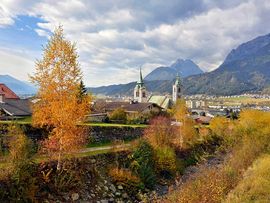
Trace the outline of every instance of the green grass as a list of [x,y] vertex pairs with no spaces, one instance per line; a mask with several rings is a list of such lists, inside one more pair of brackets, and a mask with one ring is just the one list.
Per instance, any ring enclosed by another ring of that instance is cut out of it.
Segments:
[[108,123],[85,123],[81,125],[89,126],[93,126],[106,127],[130,127],[137,128],[139,127],[144,128],[148,126],[149,125],[143,124],[124,124]]
[[[86,148],[101,147],[109,146],[113,144],[113,141],[107,140],[105,140],[101,142],[91,142],[86,145]],[[118,140],[121,142],[125,144],[127,144],[137,139],[138,138],[134,138],[132,139]]]
[[242,103],[243,104],[257,104],[263,102],[268,102],[270,101],[269,99],[261,98],[254,98],[246,96],[240,96],[240,97],[224,98],[219,99],[219,101],[221,101],[225,102],[225,104],[229,105]]
[[[148,126],[149,125],[141,124],[125,124],[109,123],[84,123],[79,125],[88,126],[109,127],[125,127],[140,128],[144,128]],[[0,124],[8,124],[15,123],[24,125],[27,124],[31,124],[32,122],[32,118],[30,117],[25,117],[25,118],[17,120],[1,121],[0,120]]]

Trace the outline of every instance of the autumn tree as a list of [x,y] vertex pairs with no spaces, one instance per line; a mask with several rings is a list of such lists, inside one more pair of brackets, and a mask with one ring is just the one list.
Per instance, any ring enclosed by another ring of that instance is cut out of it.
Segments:
[[185,100],[181,99],[178,99],[172,110],[174,118],[175,118],[178,123],[179,127],[178,128],[178,134],[175,145],[176,144],[177,145],[182,149],[188,147],[188,145],[195,141],[197,137],[197,133],[194,127],[195,123],[192,118],[190,118],[188,117],[189,111],[188,113],[188,108],[186,107]]
[[175,133],[174,129],[171,125],[171,121],[170,118],[169,118],[161,116],[152,119],[149,126],[146,130],[145,129],[144,136],[146,139],[153,147],[155,149],[162,147],[172,146],[175,141]]
[[81,89],[82,73],[78,63],[78,54],[77,56],[75,45],[65,39],[62,28],[60,25],[55,31],[44,49],[43,58],[36,62],[35,73],[31,77],[32,82],[39,87],[37,95],[39,101],[33,105],[33,125],[39,127],[47,127],[51,129],[49,136],[44,145],[48,151],[57,156],[58,160],[57,169],[61,170],[61,161],[63,154],[73,151],[78,150],[85,140],[85,134],[83,129],[76,124],[84,121],[85,117],[89,112],[90,97],[86,94],[81,95]]

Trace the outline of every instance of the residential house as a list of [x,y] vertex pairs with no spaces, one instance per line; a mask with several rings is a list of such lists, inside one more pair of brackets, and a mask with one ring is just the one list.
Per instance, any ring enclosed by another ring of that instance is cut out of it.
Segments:
[[4,84],[0,84],[0,119],[6,119],[19,118],[27,116],[30,116],[32,113],[30,106],[30,101],[27,99],[21,99],[10,89]]

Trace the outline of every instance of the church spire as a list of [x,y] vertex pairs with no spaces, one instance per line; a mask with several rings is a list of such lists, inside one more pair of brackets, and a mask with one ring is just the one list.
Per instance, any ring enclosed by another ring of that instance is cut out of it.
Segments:
[[146,89],[144,85],[144,83],[142,73],[141,66],[140,68],[139,79],[134,89],[134,100],[140,102],[147,102]]
[[181,82],[180,77],[178,71],[176,77],[175,85],[181,85]]
[[138,83],[140,84],[144,84],[142,75],[141,66],[140,69],[140,77]]

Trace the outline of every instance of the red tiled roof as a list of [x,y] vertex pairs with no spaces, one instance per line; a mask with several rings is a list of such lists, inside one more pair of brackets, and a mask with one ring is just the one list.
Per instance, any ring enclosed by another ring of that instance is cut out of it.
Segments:
[[0,94],[4,95],[6,99],[19,99],[19,97],[10,89],[4,84],[1,84],[0,82]]

